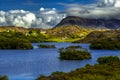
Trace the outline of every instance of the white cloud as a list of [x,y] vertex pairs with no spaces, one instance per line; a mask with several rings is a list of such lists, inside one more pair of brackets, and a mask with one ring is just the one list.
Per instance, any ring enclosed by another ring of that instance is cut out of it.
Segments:
[[97,4],[84,5],[74,4],[61,4],[68,7],[67,14],[70,16],[77,16],[81,17],[94,18],[106,18],[107,19],[112,18],[116,18],[120,19],[120,0],[102,0],[99,4],[95,3]]
[[24,20],[29,23],[31,23],[36,20],[36,18],[35,14],[31,13],[26,14],[23,18],[23,20]]
[[120,7],[120,0],[117,0],[114,6],[116,7]]
[[59,14],[57,10],[54,8],[50,9],[40,8],[40,12],[38,13],[33,13],[28,11],[20,10],[11,10],[7,12],[3,11],[0,11],[0,26],[9,25],[7,26],[11,25],[29,28],[32,27],[47,28],[53,27],[54,26],[58,24],[62,19],[66,17],[66,15],[64,14]]
[[5,17],[0,17],[0,23],[4,24],[6,20]]
[[5,13],[4,11],[0,11],[1,15],[0,13],[0,24],[5,24],[6,20],[5,15],[4,17]]
[[43,11],[46,10],[42,7],[41,6],[40,11]]
[[41,8],[40,9],[40,13],[43,14],[57,14],[57,10],[55,8],[49,9],[44,9],[43,7]]

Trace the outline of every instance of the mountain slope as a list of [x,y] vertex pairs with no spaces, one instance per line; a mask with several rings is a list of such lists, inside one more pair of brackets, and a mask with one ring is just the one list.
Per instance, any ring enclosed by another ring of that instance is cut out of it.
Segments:
[[47,33],[49,37],[47,38],[50,39],[58,39],[62,41],[65,41],[68,40],[66,41],[71,40],[82,39],[83,38],[91,32],[97,30],[93,28],[84,28],[74,25],[72,26],[68,26],[58,27],[46,30],[46,35]]
[[113,29],[120,28],[120,20],[118,19],[96,19],[82,18],[74,16],[69,16],[65,18],[60,22],[60,23],[55,26],[55,27],[68,26],[75,25],[84,27],[88,27],[101,28],[106,28]]
[[96,41],[101,41],[105,40],[112,41],[120,41],[120,30],[110,30],[108,31],[94,31],[87,35],[84,39],[76,41],[78,43],[90,43]]

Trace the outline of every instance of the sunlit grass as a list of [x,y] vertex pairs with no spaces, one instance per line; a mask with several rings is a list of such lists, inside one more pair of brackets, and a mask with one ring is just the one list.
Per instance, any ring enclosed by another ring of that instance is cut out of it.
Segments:
[[80,40],[80,38],[72,39],[68,39],[56,38],[50,38],[52,39],[47,39],[46,42],[73,42],[79,40]]

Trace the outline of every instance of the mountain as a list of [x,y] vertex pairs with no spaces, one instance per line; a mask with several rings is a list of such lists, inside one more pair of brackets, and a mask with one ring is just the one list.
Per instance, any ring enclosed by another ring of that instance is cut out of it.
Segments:
[[60,22],[60,23],[55,26],[55,27],[68,26],[75,25],[85,27],[89,27],[92,28],[90,27],[94,28],[92,27],[97,28],[102,28],[115,29],[120,28],[120,20],[118,19],[97,19],[83,18],[75,16],[69,16],[65,18]]

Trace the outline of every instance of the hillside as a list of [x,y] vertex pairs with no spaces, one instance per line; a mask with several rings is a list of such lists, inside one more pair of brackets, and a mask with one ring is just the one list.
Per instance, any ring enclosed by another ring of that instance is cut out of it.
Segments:
[[18,32],[27,33],[31,30],[35,30],[39,32],[43,30],[44,29],[38,28],[26,28],[22,27],[10,26],[0,26],[0,32],[4,32],[8,31],[6,32],[10,31],[14,31]]
[[9,26],[3,26],[1,27],[0,28],[0,40],[11,39],[24,39],[29,41],[30,42],[40,42],[45,40],[45,37],[42,33],[42,29],[37,29],[29,28],[29,29],[21,27]]
[[4,26],[0,27],[0,34],[1,38],[11,38],[9,37],[14,38],[20,38],[29,40],[31,42],[39,42],[44,41],[48,41],[52,42],[50,41],[64,42],[69,41],[67,42],[71,41],[70,42],[75,39],[75,40],[81,38],[85,37],[89,32],[94,31],[91,29],[87,29],[81,28],[77,26],[67,26],[55,28],[49,29],[32,28],[14,27],[16,26],[14,26]]
[[106,31],[94,31],[87,35],[84,39],[76,41],[76,42],[85,43],[90,43],[96,41],[108,40],[109,41],[119,41],[120,39],[120,30],[110,30]]
[[60,23],[55,26],[56,27],[68,26],[75,25],[86,28],[86,27],[89,28],[106,28],[113,29],[120,28],[120,20],[118,19],[96,19],[84,18],[73,16],[69,16],[65,18],[60,22]]
[[103,29],[89,28],[85,28],[75,25],[71,25],[73,26],[68,26],[56,27],[51,29],[47,29],[33,28],[26,28],[20,27],[10,26],[6,26],[0,27],[0,34],[1,38],[17,38],[26,39],[30,41],[31,42],[42,42],[40,41],[45,42],[72,42],[83,39],[84,38],[90,33],[94,31],[104,31],[107,29]]
[[58,27],[46,30],[46,34],[48,35],[48,41],[57,41],[57,40],[61,42],[63,42],[70,41],[71,42],[78,39],[82,39],[83,38],[91,32],[96,30],[98,29],[92,28],[84,28],[74,25],[72,26],[68,26]]

